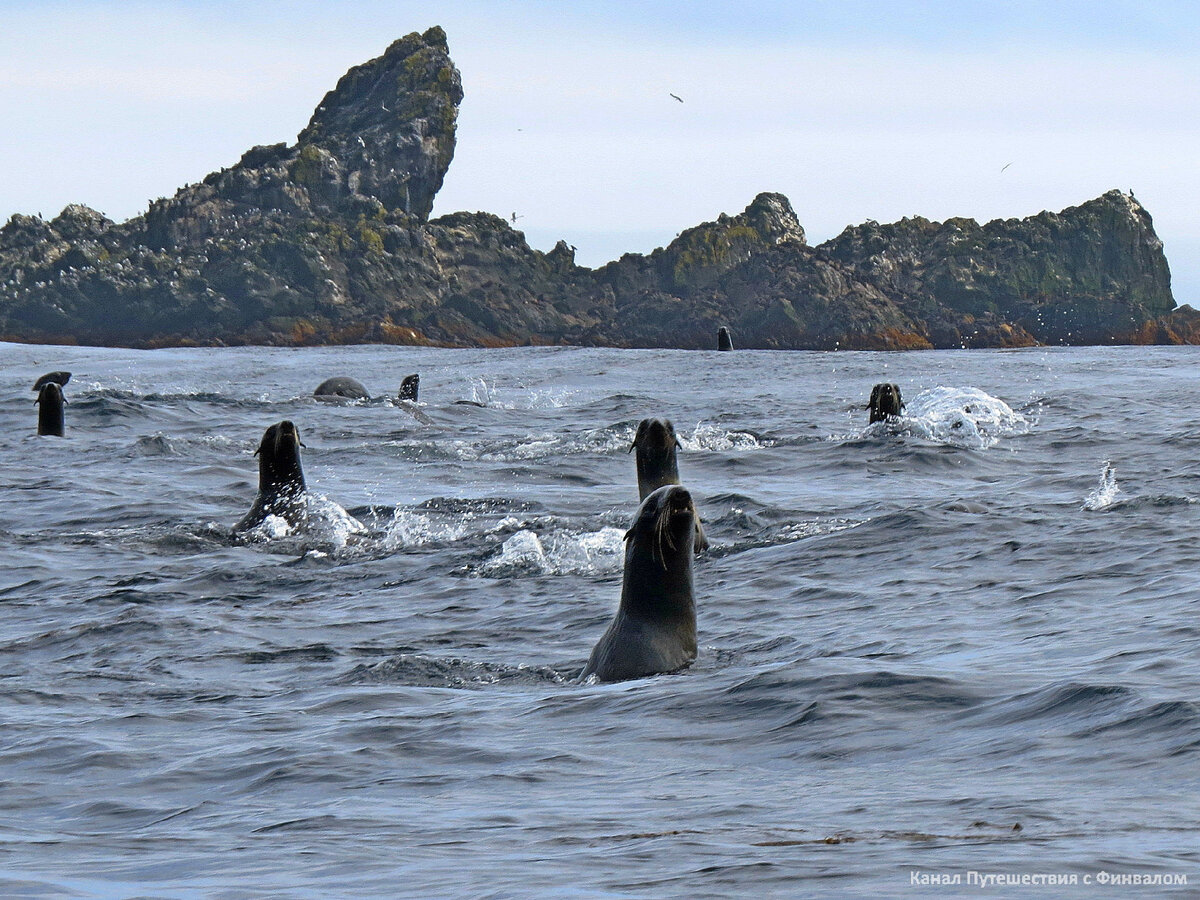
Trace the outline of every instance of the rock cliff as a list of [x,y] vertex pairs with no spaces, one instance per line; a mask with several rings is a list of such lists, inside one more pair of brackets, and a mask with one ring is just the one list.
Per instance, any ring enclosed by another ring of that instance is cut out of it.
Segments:
[[970,219],[952,219],[940,224],[918,217],[885,226],[872,222],[849,228],[820,248],[925,320],[932,341],[939,346],[1017,344],[1034,342],[1087,344],[1136,342],[1145,323],[1170,313],[1174,307],[1167,261],[1148,212],[1130,195],[1114,190],[1094,200],[1058,213],[1045,212],[1029,218],[992,221],[982,226]]
[[16,214],[0,231],[0,339],[138,346],[239,343],[304,344],[370,341],[482,346],[539,343],[712,348],[718,325],[729,325],[740,348],[909,348],[1022,345],[1035,343],[1188,342],[1200,336],[1200,313],[1174,309],[1167,264],[1149,215],[1131,196],[1115,191],[1061,213],[980,224],[964,218],[935,223],[919,218],[854,226],[820,247],[810,247],[792,206],[782,194],[760,193],[743,212],[698,225],[649,255],[629,254],[595,271],[575,265],[573,249],[563,242],[546,254],[532,249],[506,221],[487,213],[457,213],[429,221],[431,206],[453,156],[461,82],[440,27],[399,39],[378,58],[351,69],[323,99],[295,143],[251,148],[238,163],[151,205],[145,215],[118,224],[83,206],[70,205],[53,221]]

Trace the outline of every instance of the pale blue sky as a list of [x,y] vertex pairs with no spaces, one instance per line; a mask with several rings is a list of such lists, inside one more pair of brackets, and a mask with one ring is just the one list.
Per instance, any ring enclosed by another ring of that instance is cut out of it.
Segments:
[[728,3],[604,2],[474,2],[238,3],[207,0],[194,3],[0,2],[0,218],[15,212],[55,214],[68,202],[85,202],[120,220],[140,213],[150,200],[233,162],[251,145],[293,140],[322,96],[348,67],[378,54],[396,37],[440,23],[465,82],[458,150],[434,213],[464,209],[521,215],[518,224],[534,246],[547,250],[560,237],[579,247],[579,261],[594,266],[627,251],[647,252],[695,223],[741,209],[761,190],[786,193],[815,244],[864,219],[1026,216],[1083,202],[1113,187],[1132,189],[1153,215],[1172,267],[1177,300],[1200,306],[1200,4],[1170,0],[1134,2],[872,2],[848,0]]

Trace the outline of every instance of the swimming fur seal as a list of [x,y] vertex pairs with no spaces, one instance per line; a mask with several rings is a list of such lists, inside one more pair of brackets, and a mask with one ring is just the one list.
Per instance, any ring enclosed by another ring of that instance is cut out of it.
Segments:
[[348,377],[340,376],[330,378],[322,382],[314,391],[314,396],[318,399],[345,399],[362,400],[369,399],[370,395],[362,384],[356,380]]
[[38,435],[64,436],[64,405],[65,401],[59,383],[55,381],[46,381],[41,384],[38,397],[34,402],[39,405],[38,426]]
[[405,377],[402,382],[398,394],[398,400],[418,401],[420,374],[412,374]]
[[259,490],[251,509],[235,527],[234,531],[243,531],[259,526],[269,514],[281,517],[294,529],[303,526],[307,516],[305,491],[306,487],[300,457],[301,442],[296,426],[290,421],[284,420],[267,428],[255,454],[259,459]]
[[733,351],[733,346],[730,333],[727,327],[721,326],[718,331],[717,339],[718,343],[718,351]]
[[68,383],[71,377],[71,373],[63,371],[55,371],[43,375],[37,379],[32,388],[33,391],[38,392],[46,384],[51,382],[63,387]]
[[870,412],[869,424],[884,420],[888,417],[899,416],[905,408],[898,385],[894,383],[880,383],[873,387],[868,405]]
[[[639,499],[643,500],[660,487],[680,484],[677,461],[676,449],[681,447],[670,419],[647,418],[640,422],[629,452],[637,450],[636,462],[638,478]],[[695,552],[699,553],[708,549],[708,542],[697,514],[696,525]]]
[[581,677],[595,676],[602,681],[617,681],[680,670],[692,664],[697,654],[696,621],[692,564],[696,514],[690,493],[680,485],[667,485],[651,493],[642,503],[625,538],[626,548],[620,605],[614,619],[592,651]]

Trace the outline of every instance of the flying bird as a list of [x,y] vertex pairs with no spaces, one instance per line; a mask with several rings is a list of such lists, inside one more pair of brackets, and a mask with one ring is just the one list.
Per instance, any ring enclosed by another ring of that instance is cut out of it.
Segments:
[[1009,163],[1004,165],[1000,171],[1002,172],[1006,170],[1013,163]]
[[684,102],[681,97],[673,93],[669,92],[669,96],[675,99],[679,102],[682,103]]

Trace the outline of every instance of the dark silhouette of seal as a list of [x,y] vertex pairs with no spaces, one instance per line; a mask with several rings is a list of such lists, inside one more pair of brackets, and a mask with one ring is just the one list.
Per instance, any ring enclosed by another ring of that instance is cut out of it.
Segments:
[[692,564],[696,514],[690,493],[680,485],[667,485],[651,493],[642,503],[625,538],[626,548],[620,605],[611,624],[595,646],[580,677],[596,676],[600,681],[617,681],[680,670],[692,664],[697,654],[696,621]]
[[65,400],[59,383],[55,381],[47,381],[41,384],[38,397],[34,402],[39,405],[38,426],[37,435],[54,436],[64,436],[64,406]]
[[68,383],[71,377],[71,373],[63,371],[55,371],[43,375],[37,379],[32,388],[33,392],[39,392],[44,385],[48,383],[54,383],[62,387]]
[[718,345],[717,349],[720,351],[730,351],[734,350],[730,333],[727,327],[721,326],[718,331],[717,338]]
[[870,412],[869,424],[872,424],[890,417],[899,416],[905,408],[898,385],[894,383],[880,383],[873,387],[868,405]]
[[403,380],[398,393],[398,400],[418,401],[419,385],[419,374],[412,374],[405,377]]
[[314,396],[318,399],[345,399],[362,400],[369,399],[370,395],[362,384],[356,380],[348,377],[340,376],[330,378],[322,382],[314,391]]
[[283,518],[294,529],[301,527],[307,519],[306,488],[300,457],[301,442],[296,426],[288,419],[267,428],[255,454],[259,459],[259,490],[251,509],[235,527],[234,531],[244,531],[260,525],[267,516],[274,515]]
[[[639,499],[643,500],[660,487],[680,484],[676,450],[681,447],[672,423],[669,419],[647,418],[640,422],[629,452],[637,449],[636,462],[638,478]],[[709,545],[697,515],[695,547],[697,554],[707,550]]]

